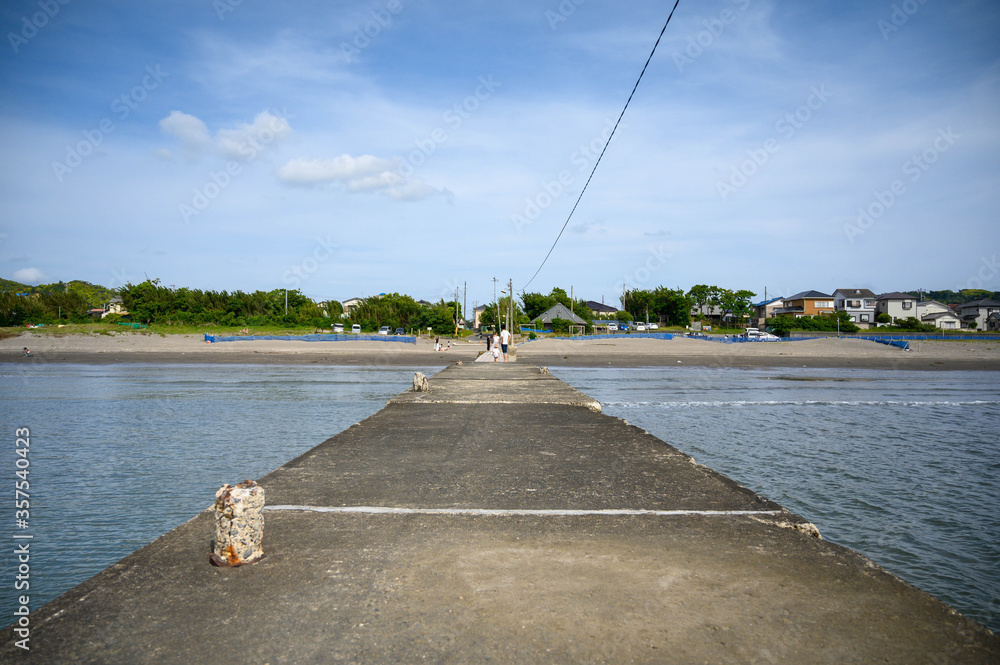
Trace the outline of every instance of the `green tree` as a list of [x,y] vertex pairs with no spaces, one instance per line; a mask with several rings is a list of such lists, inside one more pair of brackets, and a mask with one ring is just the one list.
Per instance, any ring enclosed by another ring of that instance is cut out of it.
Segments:
[[548,296],[537,293],[524,293],[521,297],[521,301],[523,305],[523,310],[525,314],[529,319],[533,319],[549,309],[558,302],[553,296]]

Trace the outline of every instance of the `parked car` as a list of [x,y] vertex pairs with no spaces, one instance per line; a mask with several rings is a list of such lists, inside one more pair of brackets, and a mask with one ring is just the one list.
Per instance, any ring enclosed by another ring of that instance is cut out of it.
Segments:
[[389,335],[391,330],[392,329],[388,326],[381,326],[378,331],[379,336],[380,335]]
[[396,329],[394,334],[397,335],[405,335],[405,331],[404,328],[400,327]]
[[645,332],[646,330],[646,326],[645,324],[641,322],[636,322],[635,327],[636,332]]
[[615,322],[610,322],[606,325],[608,325],[608,329],[609,333],[617,332],[619,328],[618,329],[618,324]]
[[342,323],[335,323],[333,326],[333,332],[336,333],[343,333],[345,329],[344,324]]
[[622,332],[629,332],[630,328],[629,324],[625,323],[619,323],[618,325],[618,329]]
[[658,324],[654,323],[649,323],[648,326],[648,330],[653,331],[659,330],[658,329]]
[[747,328],[743,336],[750,340],[765,341],[779,341],[780,337],[776,336],[771,333],[765,331],[761,331],[755,328]]
[[361,332],[361,326],[358,324],[352,324],[351,332],[354,334],[360,334]]

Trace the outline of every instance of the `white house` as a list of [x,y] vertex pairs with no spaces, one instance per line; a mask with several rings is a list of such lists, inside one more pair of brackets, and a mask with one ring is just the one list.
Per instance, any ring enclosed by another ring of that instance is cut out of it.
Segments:
[[[125,309],[121,298],[116,296],[111,299],[104,308],[103,313],[99,314],[102,318],[110,314],[127,315],[128,311]],[[95,310],[91,310],[92,314]]]
[[362,298],[356,297],[341,301],[344,309],[344,317],[349,318],[351,314],[353,309],[362,301]]
[[923,323],[933,325],[938,328],[945,330],[958,330],[961,326],[961,319],[950,307],[942,303],[932,300],[922,301],[917,303],[917,318]]
[[876,315],[884,313],[890,317],[891,323],[911,317],[918,318],[917,305],[917,298],[909,294],[896,292],[879,295],[876,301],[876,307],[875,311]]
[[851,321],[861,328],[869,328],[875,326],[876,304],[877,296],[870,289],[839,289],[833,292],[835,310],[848,313]]
[[988,330],[987,320],[995,313],[1000,312],[1000,302],[992,300],[984,299],[977,301],[973,301],[962,304],[957,307],[957,314],[961,318],[963,327],[970,327],[974,321],[978,330]]

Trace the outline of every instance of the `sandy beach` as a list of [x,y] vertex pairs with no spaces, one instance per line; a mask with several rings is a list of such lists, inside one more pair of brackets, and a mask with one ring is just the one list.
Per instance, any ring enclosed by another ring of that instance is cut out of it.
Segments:
[[[667,340],[624,337],[620,339],[571,340],[567,339],[544,339],[521,343],[516,349],[517,361],[546,366],[620,367],[663,366],[681,364],[712,367],[834,367],[922,370],[1000,370],[1000,337],[995,341],[915,341],[907,351],[865,340],[839,338],[778,342],[729,344],[684,338]],[[59,335],[29,331],[0,341],[0,358],[7,362],[42,362],[94,364],[129,363],[310,364],[360,366],[444,366],[458,361],[471,362],[486,349],[480,340],[452,341],[451,350],[436,352],[431,338],[419,338],[416,344],[374,341],[312,342],[263,340],[208,343],[200,335],[167,335],[130,332]],[[22,348],[28,346],[32,357],[22,358]]]

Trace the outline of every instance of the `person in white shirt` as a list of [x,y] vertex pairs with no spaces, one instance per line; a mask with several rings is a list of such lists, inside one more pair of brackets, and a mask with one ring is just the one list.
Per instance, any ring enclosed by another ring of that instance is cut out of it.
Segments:
[[506,330],[505,326],[502,326],[500,334],[500,341],[504,362],[508,362],[508,345],[511,337],[510,332]]

